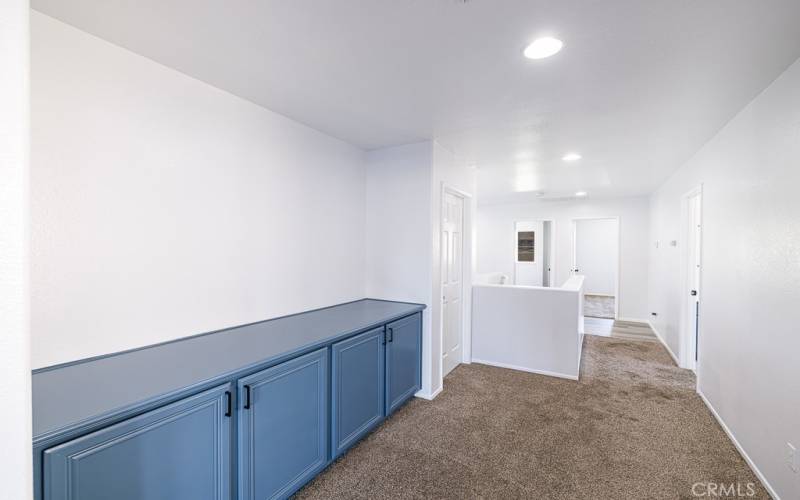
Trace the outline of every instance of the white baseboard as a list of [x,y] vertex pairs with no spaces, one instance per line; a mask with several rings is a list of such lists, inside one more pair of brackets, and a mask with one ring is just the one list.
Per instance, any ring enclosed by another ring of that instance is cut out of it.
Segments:
[[622,321],[627,322],[640,323],[649,324],[649,320],[644,319],[632,318],[619,317],[618,316],[617,321]]
[[496,367],[516,370],[531,373],[577,381],[579,377],[576,375],[569,375],[556,372],[541,370],[537,370],[504,363],[501,363],[478,359],[473,358],[472,362]]
[[715,418],[723,430],[760,481],[774,500],[780,500],[780,498],[763,474],[746,452],[727,425],[710,402],[698,387],[697,393]]
[[659,340],[668,352],[677,366],[681,368],[681,364],[678,357],[674,353],[660,333],[650,321],[647,321],[647,323],[653,331]]
[[436,398],[443,390],[443,386],[442,386],[430,393],[422,391],[418,391],[414,396],[420,398],[428,400],[432,400]]

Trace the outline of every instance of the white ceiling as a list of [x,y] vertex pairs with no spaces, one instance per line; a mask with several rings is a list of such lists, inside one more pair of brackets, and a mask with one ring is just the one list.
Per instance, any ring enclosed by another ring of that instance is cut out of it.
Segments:
[[[113,0],[33,0],[31,5],[39,11],[367,150],[434,138],[479,168],[479,195],[482,200],[523,200],[542,190],[550,198],[585,190],[592,196],[642,195],[653,189],[686,160],[752,98],[800,56],[800,0],[468,0]],[[566,43],[562,52],[548,60],[530,61],[520,55],[526,44],[541,35],[555,35]],[[583,153],[583,161],[565,165],[560,156],[572,150]]]

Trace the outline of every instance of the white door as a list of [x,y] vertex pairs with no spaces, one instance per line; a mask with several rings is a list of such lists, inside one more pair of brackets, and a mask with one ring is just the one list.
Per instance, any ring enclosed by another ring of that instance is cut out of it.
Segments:
[[517,221],[515,225],[515,253],[514,284],[526,286],[543,286],[543,260],[541,256],[543,233],[543,221]]
[[687,263],[688,267],[686,296],[688,301],[686,322],[688,334],[687,342],[689,355],[685,362],[688,368],[695,368],[698,357],[700,298],[701,246],[702,236],[701,217],[701,194],[697,192],[687,198]]
[[448,374],[455,367],[462,362],[462,332],[463,302],[462,298],[463,288],[463,246],[464,202],[463,198],[446,192],[443,197],[441,229],[441,271],[442,289],[443,367],[443,376]]

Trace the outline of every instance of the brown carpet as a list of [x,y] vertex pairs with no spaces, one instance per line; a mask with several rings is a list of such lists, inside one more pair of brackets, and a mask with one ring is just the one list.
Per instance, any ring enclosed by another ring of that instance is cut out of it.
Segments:
[[661,344],[586,336],[580,383],[478,364],[458,366],[445,380],[445,389],[434,401],[412,400],[372,434],[327,469],[296,496],[305,499],[453,498],[620,499],[690,499],[694,482],[756,484],[756,498],[770,498],[694,391],[694,374],[676,367]]

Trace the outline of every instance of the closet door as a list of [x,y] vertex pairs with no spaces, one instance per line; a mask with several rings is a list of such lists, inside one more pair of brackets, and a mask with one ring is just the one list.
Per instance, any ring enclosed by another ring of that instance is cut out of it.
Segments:
[[239,441],[239,499],[244,500],[262,500],[288,497],[319,472],[327,463],[328,427],[328,350],[324,348],[288,361],[249,376],[238,381],[238,393],[240,403],[238,425]]
[[229,500],[231,496],[231,407],[232,387],[226,384],[44,451],[44,500]]

